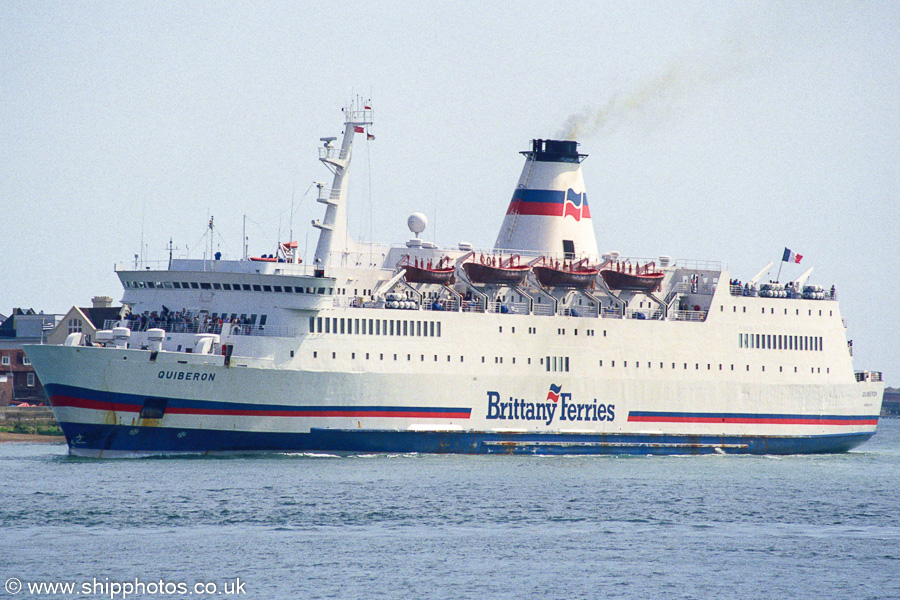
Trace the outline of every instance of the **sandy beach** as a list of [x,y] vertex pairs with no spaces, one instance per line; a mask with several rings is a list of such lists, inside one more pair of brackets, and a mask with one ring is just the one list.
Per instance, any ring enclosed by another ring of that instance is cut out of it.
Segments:
[[47,443],[65,444],[65,436],[40,435],[34,434],[25,434],[0,432],[0,443],[11,442]]

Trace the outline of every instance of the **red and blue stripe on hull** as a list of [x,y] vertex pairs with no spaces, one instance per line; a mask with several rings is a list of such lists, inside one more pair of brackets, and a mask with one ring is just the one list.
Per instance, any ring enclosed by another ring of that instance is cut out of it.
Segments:
[[[398,452],[492,454],[614,454],[650,455],[729,453],[756,454],[791,454],[844,452],[868,440],[875,431],[806,435],[719,435],[644,433],[567,433],[545,432],[510,433],[466,430],[454,431],[413,431],[405,430],[312,428],[306,432],[251,431],[162,426],[157,419],[155,426],[74,422],[64,420],[65,411],[60,411],[60,423],[73,453],[91,455],[107,453],[157,453],[330,452]],[[376,417],[456,419],[470,419],[471,408],[372,406],[291,406],[216,402],[174,398],[156,398],[165,401],[165,415],[209,415],[259,417]],[[632,411],[627,420],[664,423],[743,423],[809,425],[877,425],[877,416],[791,415],[759,415],[728,413],[681,413]],[[104,392],[51,384],[48,388],[52,407],[139,413],[146,400],[143,396]]]

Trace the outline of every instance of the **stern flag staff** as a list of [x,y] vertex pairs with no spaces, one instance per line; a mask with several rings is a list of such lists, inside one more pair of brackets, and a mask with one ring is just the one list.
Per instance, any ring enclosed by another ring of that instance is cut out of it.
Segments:
[[[798,254],[789,249],[785,247],[782,259],[782,263],[786,262],[790,262],[799,264],[804,256],[799,254]],[[780,272],[783,265],[780,263],[778,274],[775,281],[780,281]]]

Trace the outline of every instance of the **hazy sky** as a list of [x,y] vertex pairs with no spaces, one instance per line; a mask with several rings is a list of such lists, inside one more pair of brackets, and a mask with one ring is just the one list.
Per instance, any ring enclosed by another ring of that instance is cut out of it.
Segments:
[[0,314],[16,306],[60,313],[99,294],[122,298],[114,263],[132,263],[136,253],[163,260],[171,236],[178,256],[202,257],[203,237],[211,214],[217,226],[216,249],[233,258],[241,255],[242,216],[247,215],[251,254],[273,252],[276,241],[290,235],[314,250],[309,220],[324,215],[308,186],[331,176],[317,161],[318,138],[342,132],[341,107],[357,94],[373,100],[376,141],[357,144],[351,181],[351,231],[364,239],[395,243],[407,239],[406,215],[421,210],[431,222],[423,237],[445,244],[493,245],[531,138],[577,135],[585,154],[584,175],[601,252],[725,261],[735,277],[747,279],[789,247],[804,256],[801,266],[785,265],[782,281],[815,266],[810,283],[837,287],[859,369],[883,370],[889,385],[900,385],[900,258],[898,252],[900,213],[900,2],[721,2],[704,2],[382,2],[0,2]]

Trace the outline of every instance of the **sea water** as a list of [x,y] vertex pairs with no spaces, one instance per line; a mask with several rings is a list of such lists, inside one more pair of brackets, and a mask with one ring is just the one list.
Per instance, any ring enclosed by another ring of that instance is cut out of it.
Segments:
[[[850,453],[817,456],[569,457],[384,455],[340,457],[284,454],[219,458],[82,459],[68,456],[64,445],[0,444],[0,598],[445,598],[449,599],[590,598],[900,598],[900,420],[881,419],[875,438]],[[71,585],[55,591],[39,584]]]

